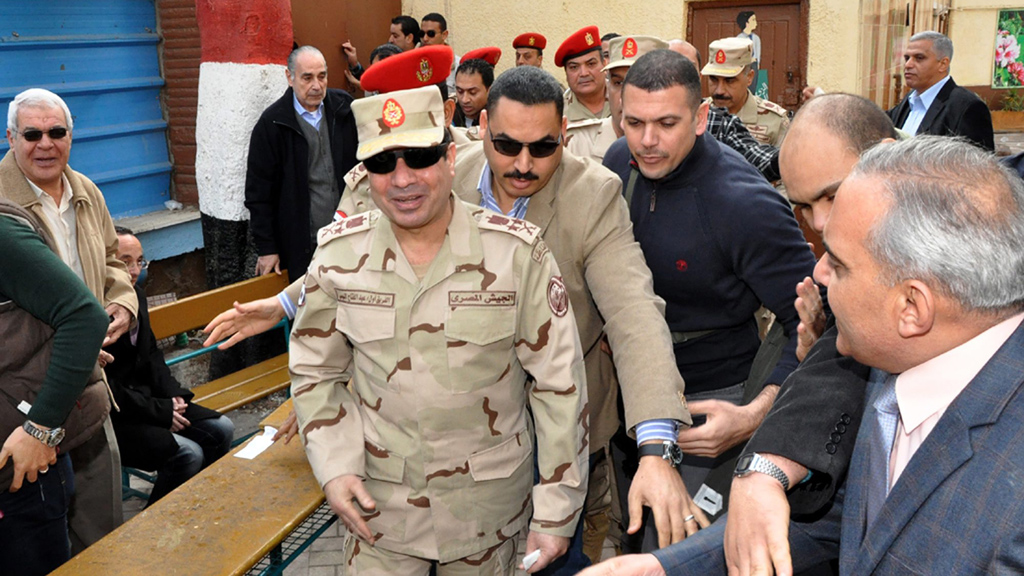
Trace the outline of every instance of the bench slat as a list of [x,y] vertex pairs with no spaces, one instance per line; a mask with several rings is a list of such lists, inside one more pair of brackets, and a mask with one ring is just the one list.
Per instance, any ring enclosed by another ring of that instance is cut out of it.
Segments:
[[[52,574],[59,576],[129,576],[173,573],[182,576],[236,575],[244,573],[321,505],[325,498],[310,469],[302,443],[294,441],[287,445],[279,441],[252,461],[225,456],[100,541],[73,558]],[[133,551],[146,550],[146,554],[128,554]],[[288,404],[279,409],[287,413]]]
[[226,412],[283,389],[290,385],[290,375],[288,369],[288,354],[286,353],[207,383],[193,388],[194,397],[193,402],[221,412]]
[[156,307],[150,310],[150,323],[157,340],[205,326],[218,314],[231,308],[234,301],[245,302],[276,295],[288,285],[287,275],[283,272],[281,275],[269,274],[185,298],[172,303]]

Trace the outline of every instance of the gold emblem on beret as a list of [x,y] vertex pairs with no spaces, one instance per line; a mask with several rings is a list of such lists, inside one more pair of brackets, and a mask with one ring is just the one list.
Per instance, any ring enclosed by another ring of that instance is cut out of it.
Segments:
[[420,62],[419,69],[416,74],[418,81],[425,83],[429,81],[433,75],[433,70],[431,65],[428,59],[422,58]]
[[589,32],[587,32],[585,36],[585,40],[588,46],[594,44],[594,40],[593,35]]
[[633,38],[628,38],[625,42],[622,49],[622,54],[623,58],[631,58],[637,55],[637,44]]
[[532,37],[529,37],[528,43],[531,47],[532,46],[535,44],[535,37],[531,36]]
[[404,123],[406,116],[402,107],[395,99],[388,99],[385,103],[382,112],[382,117],[384,124],[391,128],[396,128],[400,126]]

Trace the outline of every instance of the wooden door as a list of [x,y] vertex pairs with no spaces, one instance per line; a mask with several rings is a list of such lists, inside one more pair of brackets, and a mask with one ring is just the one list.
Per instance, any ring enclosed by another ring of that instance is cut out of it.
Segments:
[[364,67],[368,67],[371,50],[388,41],[391,18],[402,14],[401,0],[376,0],[369,2],[362,0],[343,0],[332,2],[323,2],[319,0],[292,0],[292,16],[295,42],[300,45],[314,45],[324,54],[328,67],[328,86],[350,90],[344,72],[347,67],[347,62],[341,50],[341,45],[348,40],[356,47],[359,59]]
[[697,47],[706,63],[709,43],[720,38],[737,36],[741,31],[737,23],[737,17],[741,11],[754,11],[758,25],[754,31],[761,39],[760,69],[767,71],[768,99],[793,111],[798,107],[806,73],[807,11],[807,0],[753,0],[731,1],[689,2],[686,39]]

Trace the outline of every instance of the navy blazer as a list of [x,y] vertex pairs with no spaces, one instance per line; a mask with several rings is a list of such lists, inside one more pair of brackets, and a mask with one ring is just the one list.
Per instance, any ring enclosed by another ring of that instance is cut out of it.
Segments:
[[[950,78],[938,93],[925,115],[916,134],[927,134],[945,136],[963,136],[980,146],[990,151],[994,151],[994,138],[991,115],[987,105],[978,96],[966,89],[959,86]],[[887,112],[896,127],[901,128],[905,122],[910,112],[909,94],[898,105]]]
[[[865,499],[869,476],[867,435],[871,433],[870,425],[860,429],[845,488],[840,490],[827,514],[811,523],[790,522],[790,543],[795,572],[835,555],[838,540],[841,575],[951,574],[962,575],[1014,574],[1024,573],[1024,393],[1024,328],[1022,324],[948,408],[899,478],[869,532],[865,532]],[[655,553],[669,574],[726,573],[722,550],[723,522],[718,522],[695,536]],[[863,418],[870,423],[876,416],[870,399]]]

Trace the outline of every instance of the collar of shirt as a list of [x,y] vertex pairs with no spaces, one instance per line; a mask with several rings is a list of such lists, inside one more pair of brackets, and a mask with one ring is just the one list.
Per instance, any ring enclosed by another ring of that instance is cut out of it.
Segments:
[[492,184],[492,173],[487,163],[485,161],[478,185],[478,189],[481,193],[481,206],[491,210],[514,218],[525,219],[526,213],[530,197],[526,196],[514,199],[512,210],[507,213],[502,211],[493,193]]
[[920,103],[923,107],[922,112],[926,112],[930,107],[934,101],[938,93],[950,79],[950,75],[947,74],[946,76],[927,89],[923,92],[919,93],[915,90],[911,93],[910,98],[911,107],[916,108],[915,103]]
[[294,108],[297,114],[310,125],[317,129],[322,118],[324,106],[323,101],[320,104],[315,112],[310,112],[303,107],[299,102],[293,92],[293,102]]
[[897,401],[904,430],[909,434],[931,417],[942,414],[952,402],[976,376],[1024,320],[1024,312],[994,326],[970,340],[926,362],[904,372],[897,377],[896,384]]
[[[59,211],[63,211],[71,202],[74,197],[74,192],[65,174],[61,173],[61,180],[63,193],[60,202],[57,206]],[[40,201],[43,201],[43,196],[45,195],[49,197],[49,194],[47,193],[26,177],[26,179],[29,185]]]

